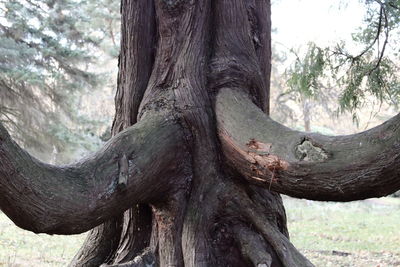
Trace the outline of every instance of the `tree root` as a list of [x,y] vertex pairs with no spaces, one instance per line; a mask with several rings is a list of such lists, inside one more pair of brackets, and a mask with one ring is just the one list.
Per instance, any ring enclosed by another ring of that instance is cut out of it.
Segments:
[[[138,212],[133,209],[125,213],[125,222],[118,248],[112,258],[108,258],[104,267],[119,266],[175,266],[179,267],[218,266],[248,267],[313,266],[289,241],[286,226],[286,217],[280,195],[258,187],[240,183],[236,178],[226,179],[221,176],[215,184],[209,183],[206,190],[191,195],[193,199],[186,199],[186,192],[180,191],[169,197],[167,202],[153,203],[151,211],[147,208],[148,216],[145,208]],[[143,232],[133,231],[140,225],[141,229],[146,228],[145,237]],[[82,264],[73,266],[98,266],[93,261],[86,265]],[[139,247],[138,241],[143,241]],[[139,217],[142,221],[138,222]]]
[[270,249],[266,242],[260,236],[260,235],[256,233],[252,230],[245,226],[241,225],[235,225],[233,229],[236,236],[235,238],[239,245],[240,246],[242,255],[247,259],[255,266],[272,266],[272,256],[268,252]]
[[120,241],[118,247],[112,260],[112,264],[127,262],[132,260],[146,248],[150,245],[150,240],[152,229],[152,212],[149,206],[144,204],[140,204],[133,207],[125,212],[123,218],[123,224]]
[[113,218],[90,231],[82,246],[73,259],[69,265],[69,267],[83,267],[98,266],[103,263],[109,261],[118,245],[121,231],[121,219]]
[[[252,247],[260,247],[260,240],[255,236],[262,236],[263,240],[271,247],[283,266],[300,266],[298,267],[314,266],[311,262],[304,257],[293,245],[286,234],[288,232],[279,230],[280,221],[284,215],[277,211],[281,208],[278,203],[282,200],[278,196],[278,202],[275,201],[275,207],[270,205],[264,207],[258,202],[253,202],[249,196],[249,192],[254,194],[256,192],[250,188],[248,192],[241,192],[238,190],[237,194],[232,200],[233,208],[231,213],[243,216],[244,224],[245,223],[254,227],[253,234],[249,233],[249,229],[236,226],[235,231],[238,236],[238,240],[242,245],[245,241],[250,242],[250,236],[253,236],[250,245]],[[247,255],[253,263],[259,260],[260,255],[256,253],[251,254],[247,253]],[[247,235],[244,239],[239,237],[244,235],[243,230]],[[274,195],[266,190],[264,194],[268,194]],[[251,195],[256,199],[261,196]],[[265,253],[263,257],[269,257]],[[256,194],[260,194],[259,190]],[[242,250],[247,248],[243,247]]]
[[118,264],[111,264],[113,265],[103,264],[99,266],[101,267],[155,267],[160,265],[157,262],[157,258],[154,253],[151,249],[146,249],[144,252],[137,256],[132,260],[124,263]]

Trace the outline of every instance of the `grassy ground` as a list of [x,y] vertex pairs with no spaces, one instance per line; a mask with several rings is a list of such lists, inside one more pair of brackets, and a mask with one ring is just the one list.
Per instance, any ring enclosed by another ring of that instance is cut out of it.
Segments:
[[[400,232],[398,228],[400,220],[400,199],[390,198],[374,199],[349,203],[324,203],[293,199],[285,197],[284,199],[287,210],[288,224],[292,242],[317,266],[385,267],[400,266]],[[66,266],[83,241],[85,235],[72,236],[68,237],[60,236],[37,235],[19,229],[4,215],[0,213],[0,266]]]
[[348,203],[324,203],[293,199],[285,197],[284,200],[287,208],[288,224],[292,242],[317,266],[357,266],[361,267],[390,266],[400,266],[400,198],[389,198],[373,199]]
[[14,267],[39,266],[41,267],[66,266],[82,243],[86,235],[68,236],[52,236],[40,234],[39,235],[17,228],[5,215],[0,212],[0,266]]

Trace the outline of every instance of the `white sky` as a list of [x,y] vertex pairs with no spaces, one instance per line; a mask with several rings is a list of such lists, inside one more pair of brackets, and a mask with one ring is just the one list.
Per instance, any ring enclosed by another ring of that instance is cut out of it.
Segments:
[[[302,45],[305,49],[308,42],[312,41],[323,47],[336,44],[339,40],[343,40],[347,42],[346,46],[353,54],[363,49],[352,42],[351,35],[362,25],[366,10],[364,5],[358,0],[272,0],[272,28],[277,30],[272,35],[273,42],[276,44],[276,49],[286,52],[292,48],[301,54],[305,50],[299,49]],[[360,116],[360,127],[364,130],[380,123],[381,120],[369,119],[370,111],[376,107],[372,105],[364,109],[366,116]],[[337,134],[348,134],[359,130],[350,121],[346,126],[341,129],[336,128]],[[390,116],[394,112],[391,110],[386,111],[382,110],[378,114],[385,116]],[[292,59],[290,53],[287,53],[288,59],[286,64],[290,64]],[[283,69],[288,66],[282,65]]]
[[310,41],[312,41],[322,46],[336,43],[340,39],[347,41],[351,40],[351,33],[355,31],[357,27],[361,25],[365,10],[362,4],[357,0],[273,0],[272,9],[272,27],[278,31],[273,36],[273,41],[283,44],[286,48],[295,48]]

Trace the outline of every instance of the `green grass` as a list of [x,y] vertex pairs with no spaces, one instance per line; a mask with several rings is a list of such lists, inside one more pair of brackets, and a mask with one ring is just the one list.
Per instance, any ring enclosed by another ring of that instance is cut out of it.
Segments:
[[[400,220],[400,198],[385,198],[347,203],[315,202],[284,197],[285,206],[287,210],[288,224],[291,240],[316,266],[358,266],[362,267],[389,266],[400,266],[400,232],[398,228]],[[66,266],[83,242],[85,234],[74,236],[60,236],[38,235],[17,228],[5,215],[0,213],[0,266]]]
[[381,252],[390,251],[396,253],[400,253],[400,234],[399,230],[400,214],[400,199],[374,199],[366,201],[360,201],[349,203],[325,203],[285,198],[285,202],[287,209],[288,225],[292,241],[295,245],[304,249],[322,250],[329,249],[334,250],[355,252],[364,250],[372,252]]
[[324,202],[316,202],[283,197],[287,211],[288,225],[291,241],[318,266],[379,266],[400,266],[400,233],[399,229],[400,215],[400,198],[384,198],[346,203]]
[[50,266],[66,266],[77,251],[85,238],[85,234],[72,236],[53,236],[41,234],[38,235],[21,229],[15,226],[5,215],[0,212],[0,266]]

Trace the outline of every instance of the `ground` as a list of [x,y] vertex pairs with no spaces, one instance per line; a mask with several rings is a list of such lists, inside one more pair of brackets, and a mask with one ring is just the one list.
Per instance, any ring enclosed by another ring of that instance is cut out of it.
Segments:
[[388,198],[372,199],[345,203],[329,202],[318,202],[288,198],[285,198],[285,205],[287,209],[289,231],[293,244],[308,258],[317,266],[366,267],[400,267],[400,235],[398,228],[400,217],[400,198]]
[[[326,202],[315,202],[284,197],[285,205],[287,209],[289,231],[291,235],[291,240],[316,266],[383,267],[400,267],[400,234],[397,227],[400,220],[400,198],[384,198],[346,203]],[[14,267],[19,266],[65,266],[71,259],[73,255],[79,248],[84,239],[85,235],[71,236],[59,236],[37,235],[17,228],[4,214],[0,214],[0,266]]]

